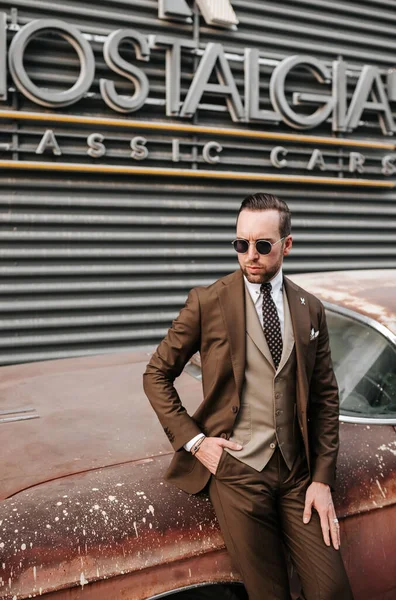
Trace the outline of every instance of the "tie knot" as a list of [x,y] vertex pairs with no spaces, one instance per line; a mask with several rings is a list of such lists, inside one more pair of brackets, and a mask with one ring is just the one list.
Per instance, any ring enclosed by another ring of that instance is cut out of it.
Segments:
[[272,284],[269,282],[265,283],[262,283],[260,289],[263,294],[268,295],[271,293],[272,288]]

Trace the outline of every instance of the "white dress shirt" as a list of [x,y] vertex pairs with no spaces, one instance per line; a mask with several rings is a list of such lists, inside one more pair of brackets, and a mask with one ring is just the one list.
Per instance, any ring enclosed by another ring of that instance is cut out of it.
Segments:
[[[282,268],[270,282],[272,286],[271,295],[277,310],[281,326],[282,340],[284,337],[284,313],[283,290],[283,277]],[[260,290],[261,283],[250,283],[244,275],[245,284],[255,305],[256,310],[262,327],[263,327],[263,319],[262,310],[263,296]]]
[[[271,295],[277,310],[281,326],[282,340],[284,337],[284,313],[283,290],[283,277],[282,268],[270,282],[272,286]],[[263,318],[262,311],[263,295],[260,291],[261,283],[250,283],[244,275],[244,281],[252,299],[254,304],[262,327],[263,327]],[[204,434],[200,433],[193,438],[183,446],[189,452],[197,440],[204,436]]]

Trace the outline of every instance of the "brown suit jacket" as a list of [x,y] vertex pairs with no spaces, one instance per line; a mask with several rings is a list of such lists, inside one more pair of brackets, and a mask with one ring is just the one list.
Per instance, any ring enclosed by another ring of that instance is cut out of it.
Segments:
[[[244,379],[245,359],[245,298],[243,272],[239,270],[218,280],[210,286],[192,289],[184,306],[149,362],[143,377],[144,389],[175,451],[166,477],[186,492],[196,493],[204,488],[210,477],[210,473],[199,460],[183,449],[183,445],[200,432],[210,436],[230,438],[239,408]],[[296,398],[298,419],[312,480],[334,485],[339,439],[339,408],[338,389],[332,366],[324,307],[317,298],[284,277],[284,283],[290,308],[297,355],[297,379]],[[201,357],[203,390],[204,400],[191,417],[184,408],[173,383],[193,354],[199,350]],[[310,341],[311,328],[320,333]]]

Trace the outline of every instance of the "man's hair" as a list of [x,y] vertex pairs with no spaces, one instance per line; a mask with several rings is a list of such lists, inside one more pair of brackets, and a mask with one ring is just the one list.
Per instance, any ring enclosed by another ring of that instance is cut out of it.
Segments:
[[260,211],[265,210],[278,210],[280,218],[279,228],[281,237],[285,237],[291,233],[291,213],[287,204],[275,195],[258,192],[254,194],[248,195],[242,202],[237,215],[237,222],[240,213],[244,210]]

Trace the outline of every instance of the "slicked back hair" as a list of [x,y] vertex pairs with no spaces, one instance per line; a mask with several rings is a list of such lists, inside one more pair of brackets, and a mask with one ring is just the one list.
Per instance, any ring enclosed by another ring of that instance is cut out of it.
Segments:
[[285,237],[291,233],[291,213],[287,204],[275,195],[259,192],[246,196],[242,202],[237,215],[237,222],[240,213],[244,210],[260,211],[267,210],[276,210],[279,212],[280,218],[279,228],[281,237]]

